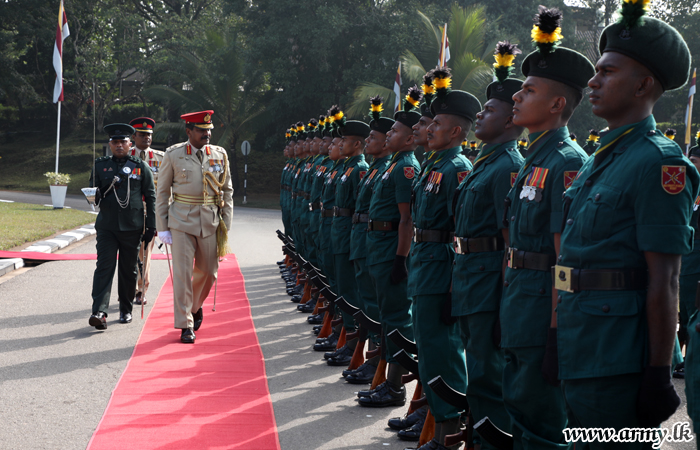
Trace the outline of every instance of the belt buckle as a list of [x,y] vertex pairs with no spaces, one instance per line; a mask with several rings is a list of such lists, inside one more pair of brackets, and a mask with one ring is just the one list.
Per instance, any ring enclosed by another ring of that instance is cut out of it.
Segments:
[[310,203],[308,204],[309,208],[309,211],[313,211],[313,207],[312,203]]
[[454,236],[453,235],[454,247],[456,254],[462,254],[461,241],[460,237]]
[[514,255],[517,250],[518,249],[513,248],[509,248],[508,251],[508,264],[507,262],[508,267],[512,269],[516,269],[514,259]]
[[572,274],[573,268],[557,265],[555,265],[554,268],[554,277],[553,277],[555,289],[568,292],[573,293],[574,291],[572,287]]

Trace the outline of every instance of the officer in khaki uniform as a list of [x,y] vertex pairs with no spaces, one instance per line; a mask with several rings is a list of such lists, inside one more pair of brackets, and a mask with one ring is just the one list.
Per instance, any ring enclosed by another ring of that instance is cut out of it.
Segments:
[[[159,236],[163,242],[172,245],[173,261],[174,307],[174,327],[182,330],[181,339],[182,343],[195,343],[194,331],[200,328],[203,318],[202,305],[216,279],[221,250],[216,245],[223,246],[227,231],[231,224],[233,207],[231,178],[227,154],[223,148],[209,144],[213,126],[211,118],[213,111],[202,111],[181,116],[186,122],[187,142],[177,144],[167,149],[160,169],[156,208]],[[172,193],[173,203],[168,203]]]
[[144,162],[137,157],[129,156],[129,136],[133,134],[133,128],[126,124],[113,124],[103,127],[110,137],[109,143],[113,156],[97,158],[90,183],[97,188],[96,203],[101,207],[95,225],[97,232],[97,262],[93,280],[92,294],[93,302],[89,324],[99,330],[106,329],[110,293],[115,269],[118,263],[118,289],[120,309],[120,323],[128,323],[132,321],[132,303],[136,287],[137,258],[140,244],[143,239],[146,245],[155,237],[155,192],[151,173]]
[[[692,252],[694,230],[690,222],[700,183],[699,173],[675,143],[658,132],[652,110],[662,92],[683,87],[689,78],[691,55],[681,35],[666,23],[650,17],[640,18],[640,5],[627,1],[622,4],[620,20],[604,29],[599,42],[601,57],[596,65],[596,75],[588,82],[593,113],[607,121],[609,130],[601,134],[600,147],[583,167],[565,196],[565,225],[562,232],[560,260],[553,270],[555,286],[558,290],[557,324],[558,368],[571,427],[603,427],[620,429],[657,427],[674,413],[680,402],[671,380],[671,367],[677,321],[678,285],[682,255]],[[589,443],[591,449],[621,448],[606,442]],[[650,448],[650,442],[626,443],[625,448]]]
[[[157,190],[158,172],[164,156],[164,152],[150,148],[155,121],[147,117],[139,117],[129,122],[136,132],[132,135],[133,145],[129,153],[132,156],[136,156],[146,163],[152,172],[154,184]],[[137,284],[137,291],[133,303],[137,305],[146,304],[146,293],[150,284],[150,265],[152,252],[155,241],[151,240],[149,244],[140,246],[139,258],[142,263],[142,272],[138,271]],[[139,290],[143,287],[143,291]]]

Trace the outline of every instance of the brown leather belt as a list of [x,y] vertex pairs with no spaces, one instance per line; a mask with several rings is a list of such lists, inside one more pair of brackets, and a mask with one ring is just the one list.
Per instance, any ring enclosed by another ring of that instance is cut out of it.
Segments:
[[309,203],[309,210],[311,211],[320,210],[322,207],[320,202],[311,202],[313,203]]
[[323,218],[332,217],[334,216],[333,212],[333,208],[323,208],[321,212],[321,214]]
[[398,231],[399,227],[399,222],[383,221],[378,221],[369,219],[368,226],[368,231]]
[[522,251],[515,249],[509,247],[508,254],[508,267],[515,269],[526,269],[542,271],[550,271],[556,262],[556,257],[551,254],[547,254]]
[[416,228],[414,235],[414,241],[417,243],[423,242],[446,243],[450,243],[453,241],[454,233],[449,231],[443,230],[425,230]]
[[564,266],[557,265],[552,268],[553,285],[555,289],[571,292],[586,291],[588,290],[605,291],[642,290],[648,288],[648,271],[645,269],[576,269]]
[[368,223],[369,221],[369,214],[367,213],[354,213],[352,217],[352,222],[353,224],[360,223]]
[[333,207],[333,213],[334,217],[352,217],[354,213],[354,209],[346,208],[342,208],[335,206],[337,207]]
[[297,192],[293,191],[292,190],[291,197],[292,199],[296,199],[297,195]]
[[282,185],[282,189],[286,191],[290,191],[291,193],[291,188],[290,186]]
[[503,240],[495,237],[469,238],[455,237],[454,240],[456,254],[462,254],[486,252],[493,252],[503,250],[506,248]]

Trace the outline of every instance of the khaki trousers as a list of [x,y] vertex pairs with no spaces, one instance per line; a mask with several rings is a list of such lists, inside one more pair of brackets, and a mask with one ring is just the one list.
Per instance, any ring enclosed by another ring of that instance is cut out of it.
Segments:
[[151,255],[154,247],[155,239],[154,237],[148,245],[141,245],[139,253],[139,258],[142,262],[143,266],[143,291],[141,290],[142,286],[142,280],[141,273],[138,271],[136,290],[137,293],[141,293],[142,300],[146,298],[146,293],[150,283],[150,271]]
[[217,277],[218,265],[216,233],[205,238],[171,229],[172,239],[174,306],[174,327],[179,329],[192,328],[194,324],[192,313],[197,312],[201,307]]

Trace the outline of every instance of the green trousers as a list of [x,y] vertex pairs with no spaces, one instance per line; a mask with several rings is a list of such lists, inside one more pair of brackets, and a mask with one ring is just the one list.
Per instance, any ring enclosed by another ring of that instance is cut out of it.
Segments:
[[335,265],[333,250],[330,234],[332,219],[328,218],[321,218],[318,236],[319,236],[318,249],[319,264],[321,265],[321,270],[326,277],[331,290],[338,295],[338,288],[336,280]]
[[428,382],[439,375],[453,388],[460,392],[467,392],[467,379],[465,354],[458,323],[447,325],[440,318],[443,305],[447,300],[447,294],[436,294],[432,295],[418,295],[414,297],[414,330],[418,353],[419,374],[428,402],[431,411],[437,423],[459,417],[461,413],[459,409],[443,401],[429,387]]
[[[374,281],[370,275],[366,262],[366,258],[358,258],[353,261],[355,269],[355,273],[359,298],[359,302],[364,313],[371,319],[377,322],[381,322],[380,317],[379,308],[377,300],[377,291]],[[378,336],[372,334],[371,338],[373,342],[378,343]]]
[[505,365],[503,373],[503,395],[504,403],[510,417],[515,450],[566,449],[570,447],[564,440],[562,431],[567,425],[567,417],[563,394],[559,386],[554,387],[545,382],[541,370],[545,352],[545,346],[536,346],[532,347],[505,348]]
[[118,263],[118,294],[121,313],[132,313],[132,302],[136,291],[137,269],[137,262],[142,233],[141,230],[119,232],[121,231],[97,230],[96,241],[97,261],[93,279],[92,297],[93,299],[92,314],[96,314],[100,311],[108,315],[108,310],[114,274]]
[[[685,389],[688,414],[693,422],[694,430],[696,434],[700,433],[700,313],[697,312],[691,317],[688,328],[688,335],[689,335],[685,361]],[[699,450],[700,448],[700,441],[697,441]]]
[[[349,260],[349,253],[334,254],[334,260],[336,277],[336,281],[338,288],[337,294],[341,296],[350,304],[362,310],[362,306],[358,290],[357,281],[355,275],[355,270],[354,263]],[[346,332],[351,332],[355,330],[355,320],[353,316],[341,310],[343,322]]]
[[[613,428],[617,430],[624,428],[640,428],[636,414],[637,395],[640,387],[642,377],[641,373],[596,378],[569,380],[563,380],[562,387],[565,399],[569,424],[570,428]],[[593,442],[585,444],[587,449],[596,450],[618,449],[622,450],[651,449],[653,443],[635,442]],[[581,448],[583,442],[575,442],[576,448]]]
[[[503,351],[494,345],[492,335],[493,328],[499,316],[499,311],[491,311],[472,314],[460,317],[459,323],[466,352],[468,383],[466,393],[473,418],[477,422],[485,417],[489,418],[497,427],[506,432],[511,433],[510,418],[503,403],[502,388],[502,376],[505,363]],[[482,449],[495,449],[491,445],[482,440]]]
[[[394,261],[388,261],[371,265],[367,268],[374,283],[376,290],[377,305],[379,310],[379,317],[382,324],[382,329],[385,336],[393,330],[397,330],[409,340],[414,340],[412,312],[413,301],[407,294],[407,279],[397,284],[391,284],[390,277]],[[386,338],[386,359],[388,363],[396,363],[393,355],[400,350],[391,340]]]

